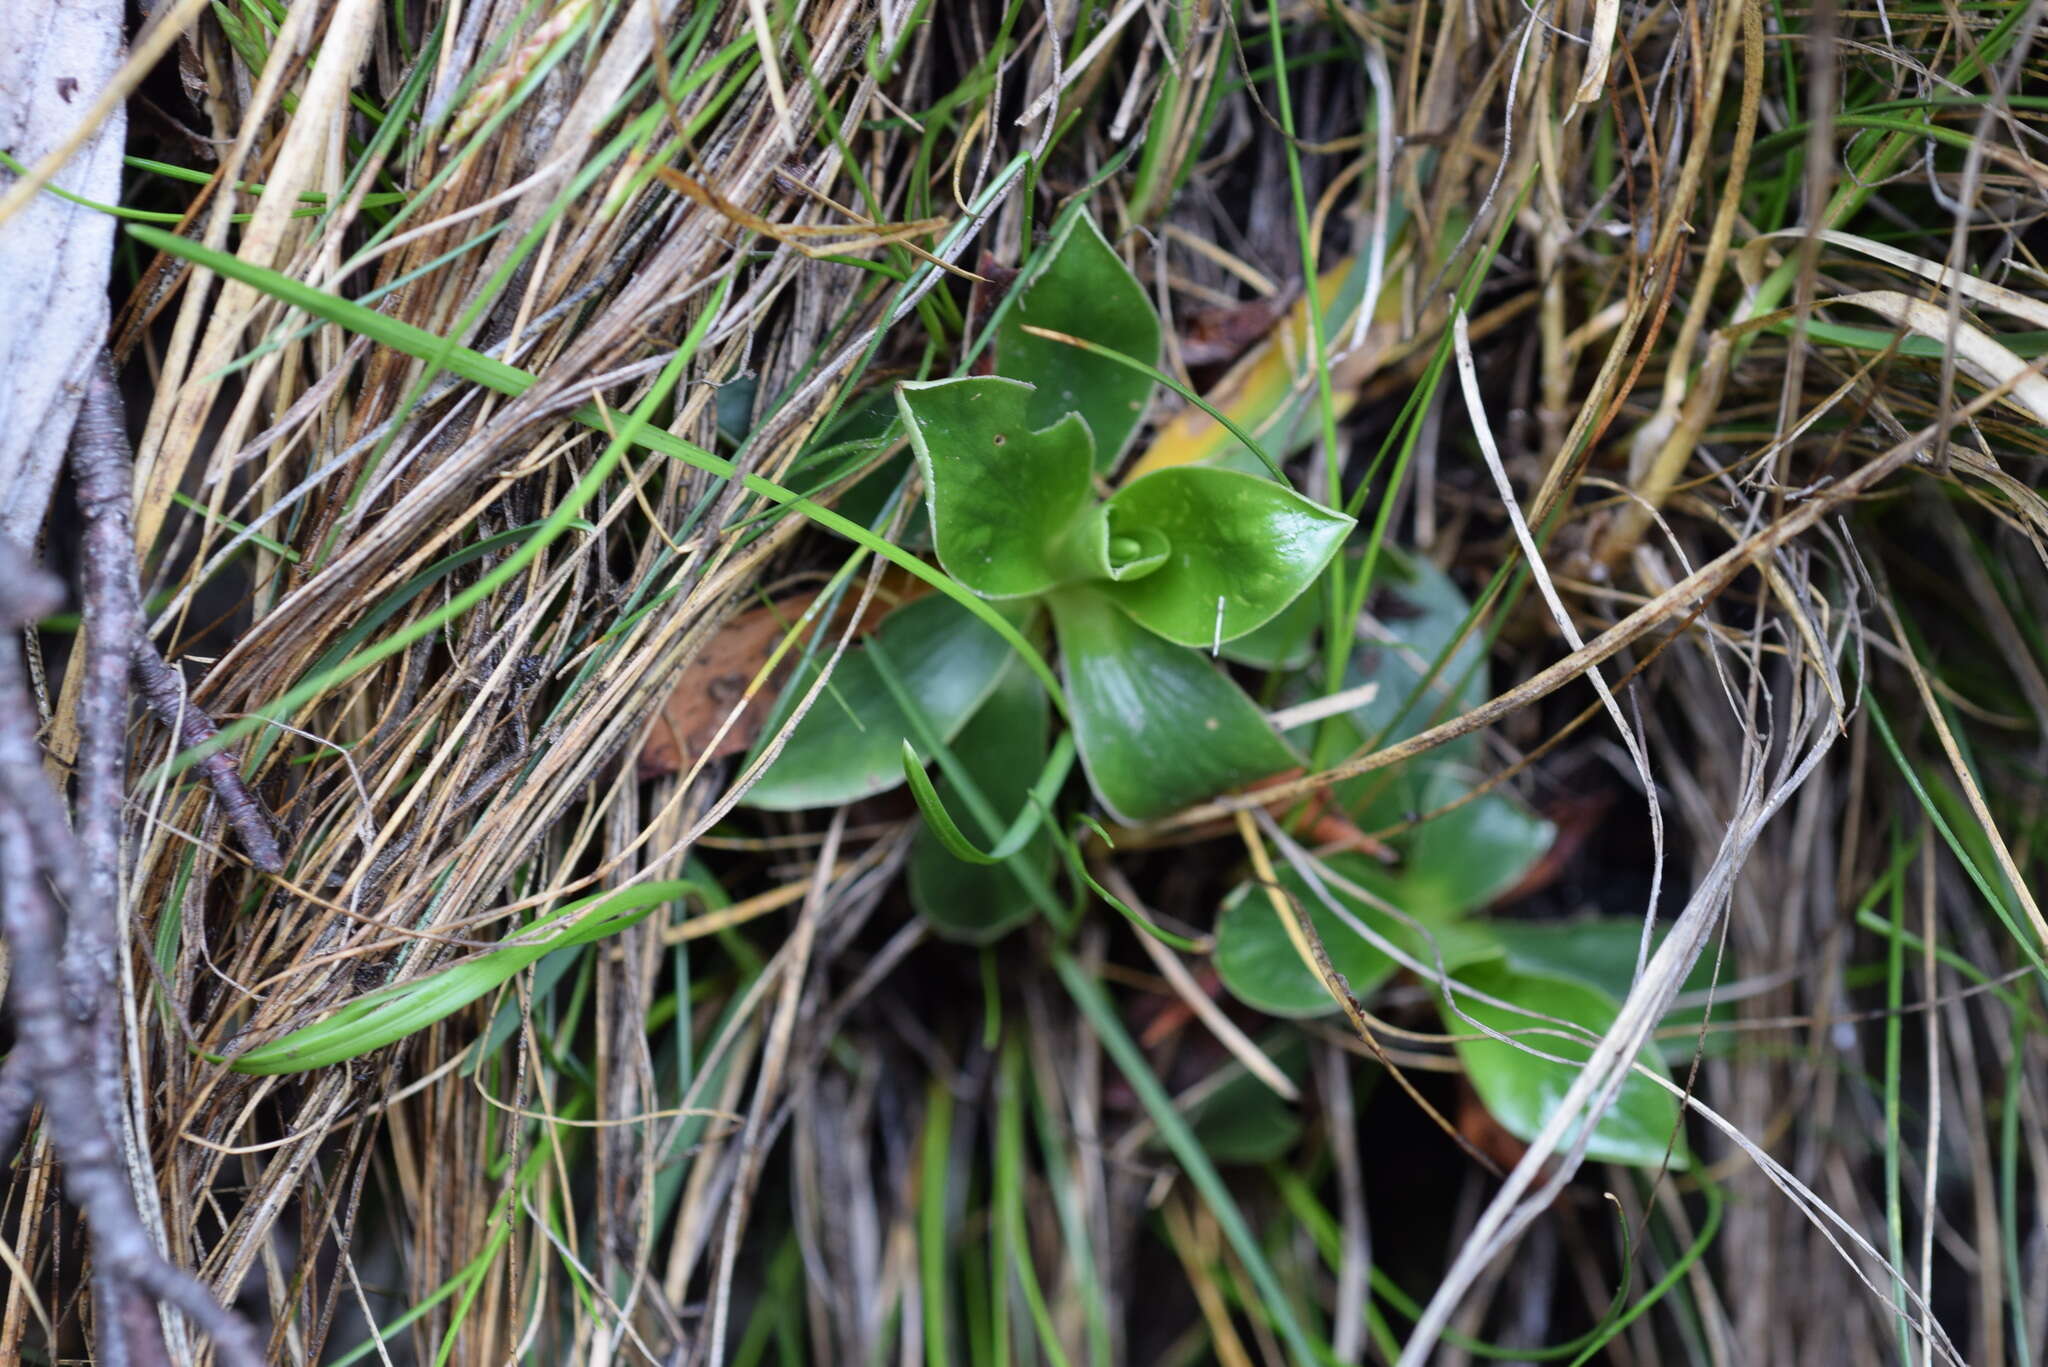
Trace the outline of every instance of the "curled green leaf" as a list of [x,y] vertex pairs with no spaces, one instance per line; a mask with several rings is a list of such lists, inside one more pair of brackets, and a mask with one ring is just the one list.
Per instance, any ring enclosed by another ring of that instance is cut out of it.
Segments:
[[1154,537],[1164,548],[1164,560],[1142,577],[1127,577],[1104,588],[1111,601],[1150,631],[1186,646],[1212,647],[1247,634],[1271,620],[1312,585],[1342,545],[1355,520],[1324,507],[1279,484],[1235,471],[1189,466],[1160,470],[1130,484],[1107,501],[1109,524],[1115,535]]
[[1107,577],[1114,580],[1133,580],[1151,573],[1165,564],[1170,557],[1171,547],[1163,534],[1154,528],[1142,527],[1119,528],[1111,521],[1105,529],[1109,532],[1106,553],[1109,569]]
[[[1024,671],[1012,669],[940,760],[944,778],[932,784],[905,744],[906,774],[927,820],[913,841],[907,865],[908,887],[913,907],[938,934],[964,943],[987,944],[1041,913],[1055,916],[1060,909],[1048,883],[1054,857],[1053,834],[1044,821],[1046,805],[1072,767],[1072,738],[1063,734],[1051,755],[1047,751],[1048,709],[1044,691]],[[993,856],[983,855],[951,819],[948,800],[964,806],[980,832],[997,838]]]
[[1037,783],[1029,790],[1027,803],[991,850],[983,852],[961,832],[926,772],[910,741],[904,740],[902,751],[905,777],[930,832],[954,858],[975,865],[1000,864],[1020,851],[1040,827],[1044,812],[1070,772],[1075,755],[1071,733],[1065,733],[1056,741]]
[[1171,549],[1163,535],[1151,528],[1118,526],[1113,520],[1108,505],[1097,503],[1084,510],[1053,542],[1047,555],[1056,584],[1069,585],[1092,581],[1120,581],[1141,578],[1165,565]]
[[1077,880],[1128,921],[1137,931],[1181,952],[1198,955],[1206,953],[1208,946],[1170,932],[1116,896],[1096,880],[1076,853],[1069,858],[1069,870]]

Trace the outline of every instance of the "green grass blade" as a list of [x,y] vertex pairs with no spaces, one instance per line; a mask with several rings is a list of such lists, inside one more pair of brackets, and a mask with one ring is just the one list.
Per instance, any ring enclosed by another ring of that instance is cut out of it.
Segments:
[[[993,607],[936,568],[841,515],[760,476],[739,472],[732,463],[647,424],[644,403],[614,439],[607,459],[596,462],[547,523],[552,528],[576,516],[628,445],[639,446],[726,479],[736,479],[750,492],[784,506],[878,554],[961,603],[1007,640],[1045,685],[1063,714],[1066,700],[1057,679],[1038,651]],[[498,392],[516,397],[537,382],[532,374],[467,348],[457,347],[427,331],[169,233],[137,225],[128,230],[141,241],[259,289],[285,303]],[[334,676],[309,678],[267,709],[227,726],[208,746],[187,751],[174,762],[179,770],[265,724],[264,711],[283,715],[406,646],[442,623],[418,623],[336,668]],[[438,616],[450,621],[518,572],[546,545],[539,537],[467,591]],[[732,280],[725,278],[670,364],[678,373],[718,311]],[[571,419],[596,431],[610,432],[610,423],[593,404],[573,411]],[[663,392],[659,382],[649,396]]]
[[1068,950],[1055,949],[1052,960],[1060,979],[1140,1099],[1160,1135],[1208,1205],[1236,1255],[1247,1270],[1263,1302],[1263,1308],[1299,1365],[1318,1364],[1329,1358],[1327,1346],[1319,1345],[1302,1325],[1285,1290],[1226,1184],[1135,1042],[1124,1027],[1107,995]]

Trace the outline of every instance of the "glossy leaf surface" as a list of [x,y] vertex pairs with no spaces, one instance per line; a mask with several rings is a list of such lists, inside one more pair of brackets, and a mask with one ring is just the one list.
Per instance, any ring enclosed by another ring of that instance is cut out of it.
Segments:
[[[1515,886],[1554,843],[1555,827],[1497,788],[1418,825],[1397,840],[1401,860],[1393,867],[1371,864],[1359,880],[1370,889],[1424,920],[1442,920],[1478,911]],[[1463,797],[1478,776],[1453,766],[1417,762],[1404,767],[1388,785],[1368,828],[1409,815],[1425,814]],[[1386,808],[1396,798],[1404,809],[1398,813]]]
[[1072,213],[1020,278],[1013,303],[998,324],[995,348],[1000,373],[1030,381],[1037,387],[1027,402],[1027,421],[1043,429],[1071,412],[1078,412],[1094,436],[1094,468],[1106,470],[1116,462],[1142,420],[1153,389],[1152,381],[1141,373],[1100,360],[1072,346],[1023,331],[1026,325],[1080,337],[1153,366],[1159,359],[1162,332],[1150,296],[1108,244],[1090,214]]
[[[1323,886],[1344,910],[1341,915],[1318,896],[1291,865],[1282,864],[1275,872],[1282,890],[1307,912],[1332,966],[1358,998],[1365,1001],[1396,971],[1396,962],[1358,931],[1361,924],[1427,964],[1440,957],[1450,969],[1502,952],[1475,929],[1448,922],[1414,925],[1355,896],[1328,879]],[[1340,1009],[1299,951],[1265,890],[1249,883],[1235,890],[1225,903],[1216,926],[1215,966],[1225,985],[1239,1000],[1270,1015],[1310,1018]],[[1323,862],[1339,878],[1365,884],[1376,863],[1365,855],[1339,852]]]
[[[1044,692],[1027,672],[1009,669],[990,698],[961,731],[950,748],[1005,824],[1019,816],[1046,759],[1049,706]],[[914,908],[943,936],[971,943],[990,942],[1031,917],[1037,908],[1008,863],[973,864],[953,856],[928,825],[915,836],[908,862],[908,886]],[[1055,857],[1052,833],[1041,826],[1013,858],[1050,875]],[[950,782],[941,776],[933,780],[939,799],[966,825],[966,833],[990,845],[1003,831],[979,830]]]
[[[776,811],[835,806],[892,789],[902,783],[901,745],[917,733],[866,652],[880,644],[924,713],[932,732],[949,742],[987,698],[1012,655],[1009,647],[996,633],[948,598],[930,594],[900,607],[881,623],[871,644],[848,648],[818,699],[795,728],[779,756],[747,793],[747,805]],[[817,676],[822,657],[799,668],[783,694],[785,706],[800,698]]]
[[[1501,1041],[1485,1037],[1459,1041],[1454,1047],[1476,1092],[1504,1129],[1526,1141],[1532,1139],[1550,1118],[1594,1047],[1579,1035],[1536,1016],[1569,1022],[1598,1037],[1611,1027],[1618,1008],[1616,1000],[1596,988],[1571,979],[1521,971],[1502,961],[1472,965],[1456,975],[1468,986],[1525,1009],[1519,1012],[1482,1003],[1461,992],[1456,1000],[1470,1017],[1552,1058],[1540,1058]],[[1661,1163],[1679,1121],[1678,1101],[1646,1076],[1630,1075],[1594,1132],[1586,1152],[1591,1159],[1643,1166]],[[1671,1158],[1674,1169],[1690,1166],[1681,1133]],[[1469,1022],[1454,1018],[1445,1020],[1446,1031],[1455,1034],[1473,1033]],[[1646,1051],[1643,1060],[1652,1068],[1660,1066],[1654,1053]]]
[[1274,618],[1312,584],[1342,544],[1354,521],[1269,480],[1225,469],[1181,467],[1161,471],[1128,485],[1108,501],[1110,535],[1156,535],[1165,545],[1165,560],[1152,572],[1105,589],[1118,606],[1151,631],[1184,645],[1208,647],[1243,636]]
[[1119,820],[1148,820],[1298,763],[1253,702],[1208,659],[1147,632],[1092,589],[1065,591],[1051,597],[1074,733],[1082,761],[1096,794]]
[[1056,563],[1063,541],[1090,509],[1092,445],[1086,426],[1070,415],[1035,425],[1028,411],[1035,397],[1030,385],[996,377],[972,377],[898,386],[897,397],[924,480],[935,550],[946,571],[975,592],[996,599],[1042,594],[1072,574]]
[[[1633,985],[1642,929],[1640,920],[1626,917],[1585,917],[1563,921],[1494,921],[1485,928],[1502,946],[1510,965],[1525,972],[1574,979],[1600,990],[1618,1001],[1626,996]],[[1679,991],[1702,1000],[1675,1006],[1663,1017],[1663,1026],[1696,1026],[1708,1015],[1703,1000],[1713,982],[1714,958],[1711,947],[1694,966]],[[1700,1042],[1698,1034],[1689,1032],[1660,1038],[1656,1045],[1667,1061],[1680,1062],[1691,1057]],[[1665,936],[1661,926],[1653,935],[1649,949],[1653,954]],[[1724,1020],[1732,1013],[1724,1003],[1715,1014]],[[1718,1038],[1709,1034],[1706,1047],[1715,1049]],[[1723,1034],[1717,1043],[1725,1047],[1728,1038]]]

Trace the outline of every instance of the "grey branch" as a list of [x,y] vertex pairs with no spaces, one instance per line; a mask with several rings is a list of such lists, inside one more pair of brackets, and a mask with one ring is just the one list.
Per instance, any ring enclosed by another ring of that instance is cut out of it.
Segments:
[[[132,458],[118,386],[110,361],[103,356],[93,375],[74,436],[71,464],[86,528],[88,597],[98,590],[108,616],[107,643],[122,651],[122,658],[103,661],[104,669],[129,668],[142,698],[161,722],[176,731],[179,749],[191,749],[219,733],[212,719],[186,697],[180,674],[166,662],[142,629],[138,577],[135,568],[131,508]],[[196,764],[254,866],[267,873],[281,873],[284,865],[274,826],[260,801],[245,782],[233,753],[218,750]],[[111,689],[91,664],[95,681]]]

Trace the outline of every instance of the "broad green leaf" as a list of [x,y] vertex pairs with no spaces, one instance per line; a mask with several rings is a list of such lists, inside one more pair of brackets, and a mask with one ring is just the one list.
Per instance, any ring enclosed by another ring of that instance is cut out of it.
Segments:
[[1026,409],[1033,393],[1029,385],[995,377],[973,377],[899,385],[896,394],[923,477],[936,554],[951,575],[978,593],[996,599],[1040,594],[1075,574],[1058,560],[1071,529],[1088,514],[1092,498],[1090,437],[1085,425],[1070,416],[1035,425]]
[[[1441,670],[1429,678],[1431,666],[1456,637],[1471,606],[1447,575],[1423,558],[1388,547],[1383,549],[1369,607],[1387,635],[1378,640],[1359,639],[1347,675],[1347,686],[1377,683],[1378,693],[1349,714],[1365,737],[1386,746],[1487,701],[1490,691],[1484,633],[1477,629],[1463,640]],[[1461,738],[1436,752],[1445,760],[1464,759],[1477,753],[1478,737]]]
[[[1360,882],[1414,915],[1434,921],[1477,912],[1518,883],[1554,843],[1556,829],[1498,788],[1415,827],[1397,842],[1401,857],[1396,866],[1369,865]],[[1385,786],[1367,817],[1370,829],[1444,806],[1468,793],[1477,777],[1456,766],[1420,761],[1407,765]]]
[[579,900],[520,932],[525,937],[546,929],[552,932],[517,944],[505,945],[421,978],[369,993],[317,1022],[236,1056],[228,1064],[234,1072],[261,1075],[292,1073],[345,1061],[398,1041],[436,1023],[497,988],[521,970],[555,952],[588,943],[622,931],[665,903],[708,894],[706,886],[687,879],[651,883]]
[[[961,731],[950,746],[978,788],[1007,824],[1019,815],[1044,764],[1048,747],[1048,702],[1042,689],[1025,670],[1009,669],[990,698]],[[908,886],[913,906],[942,936],[970,943],[989,943],[1030,918],[1035,910],[1033,901],[1007,863],[973,864],[953,856],[928,825],[915,836],[908,862]],[[1051,832],[1041,826],[1014,857],[1049,875],[1056,855]],[[934,785],[940,799],[954,812],[962,809],[949,782],[940,776]],[[1002,831],[979,831],[984,840],[993,841]]]
[[[1642,930],[1641,920],[1624,917],[1582,917],[1564,921],[1491,920],[1483,930],[1503,947],[1508,965],[1524,972],[1573,979],[1596,988],[1619,1001],[1633,986]],[[1701,997],[1713,983],[1714,963],[1711,951],[1701,957],[1683,983],[1680,992]],[[1667,1061],[1678,1063],[1690,1058],[1701,1041],[1695,1033],[1659,1039],[1657,1046]],[[1707,1016],[1705,1005],[1697,1002],[1675,1007],[1664,1016],[1662,1024],[1696,1026]],[[1654,953],[1667,932],[1660,926],[1653,933],[1649,950]],[[1728,1037],[1708,1035],[1709,1051]],[[1718,1013],[1724,1020],[1730,1012],[1724,1004]]]
[[1322,622],[1323,610],[1318,594],[1304,593],[1268,622],[1243,636],[1223,644],[1219,653],[1226,659],[1267,671],[1305,669],[1314,659],[1314,644],[1316,633]]
[[1140,373],[1105,363],[1074,347],[1023,331],[1028,326],[1080,337],[1151,365],[1158,364],[1161,342],[1160,325],[1150,297],[1101,234],[1092,217],[1083,211],[1071,214],[1019,280],[1012,305],[998,323],[995,348],[998,371],[1037,386],[1027,405],[1029,426],[1042,428],[1078,412],[1094,437],[1094,469],[1106,470],[1115,464],[1144,416],[1154,385]]
[[[1376,686],[1375,694],[1329,726],[1325,744],[1342,753],[1356,752],[1370,742],[1391,745],[1486,701],[1490,694],[1484,635],[1475,629],[1432,677],[1431,667],[1455,638],[1471,606],[1449,578],[1427,561],[1389,546],[1383,550],[1370,606],[1383,635],[1373,640],[1362,634],[1346,667],[1345,687]],[[1481,738],[1471,734],[1435,748],[1426,763],[1390,767],[1338,784],[1334,790],[1341,805],[1364,830],[1375,831],[1420,815],[1456,793],[1429,802],[1437,770],[1464,770],[1467,787],[1476,780]],[[1311,695],[1312,682],[1304,677],[1282,693],[1287,702],[1298,702]],[[1312,728],[1304,728],[1290,737],[1304,745]]]
[[[1215,927],[1214,963],[1222,982],[1238,1000],[1272,1016],[1313,1017],[1337,1011],[1338,1005],[1303,958],[1263,887],[1242,884],[1227,897]],[[1280,880],[1293,902],[1307,910],[1332,964],[1358,999],[1368,999],[1395,971],[1396,963],[1358,934],[1309,893],[1290,869],[1281,871]],[[1396,929],[1393,919],[1376,910],[1353,907],[1354,914],[1391,940]]]
[[1050,597],[1077,746],[1093,789],[1111,813],[1123,821],[1144,821],[1295,765],[1299,761],[1273,731],[1256,705],[1209,661],[1138,626],[1093,589],[1063,591]]
[[[779,756],[747,793],[745,803],[760,809],[789,810],[835,806],[892,789],[904,782],[900,746],[916,732],[862,646],[849,647],[818,698],[793,731]],[[876,634],[921,707],[933,733],[950,742],[987,698],[1012,655],[1000,637],[950,599],[929,594],[894,610],[882,623]],[[784,689],[782,707],[788,707],[809,688],[823,662],[809,661]],[[764,733],[763,745],[776,729],[773,721]]]
[[[1273,1016],[1316,1017],[1340,1009],[1312,968],[1305,962],[1264,888],[1246,883],[1230,893],[1217,920],[1214,963],[1225,986],[1242,1002]],[[1360,1000],[1369,998],[1396,970],[1396,963],[1321,899],[1290,864],[1275,870],[1281,889],[1307,912],[1333,968]],[[1449,969],[1501,951],[1474,928],[1424,921],[1419,928],[1350,894],[1331,880],[1323,885],[1351,918],[1427,964],[1441,957]],[[1338,877],[1362,884],[1367,882],[1375,861],[1348,851],[1331,856],[1323,864]]]
[[1107,504],[1111,536],[1157,535],[1166,543],[1166,560],[1152,572],[1104,588],[1114,603],[1151,631],[1183,645],[1209,647],[1243,636],[1272,619],[1311,585],[1343,543],[1354,519],[1323,507],[1274,482],[1234,471],[1202,467],[1178,467],[1154,473],[1121,489]]
[[[1455,1048],[1476,1093],[1503,1127],[1524,1141],[1533,1139],[1554,1113],[1594,1046],[1576,1032],[1535,1017],[1551,1017],[1585,1029],[1596,1039],[1611,1027],[1619,1007],[1614,997],[1574,979],[1517,970],[1504,961],[1469,965],[1456,976],[1467,986],[1523,1008],[1519,1012],[1482,1003],[1462,992],[1456,998],[1459,1007],[1472,1018],[1552,1058],[1539,1058],[1510,1044],[1484,1037],[1458,1041]],[[1680,1123],[1676,1098],[1648,1078],[1631,1074],[1595,1130],[1586,1151],[1591,1159],[1641,1166],[1660,1164]],[[1690,1166],[1682,1132],[1670,1156],[1674,1169]],[[1452,1034],[1472,1034],[1468,1021],[1449,1017],[1444,1026]],[[1652,1068],[1662,1066],[1654,1053],[1646,1050],[1642,1060]]]
[[[1188,1121],[1211,1159],[1222,1164],[1260,1164],[1276,1160],[1293,1150],[1304,1128],[1297,1109],[1234,1061],[1227,1065],[1235,1075],[1186,1108]],[[1290,1028],[1271,1030],[1256,1042],[1261,1051],[1285,1074],[1298,1083],[1306,1072],[1306,1048],[1300,1031]]]

